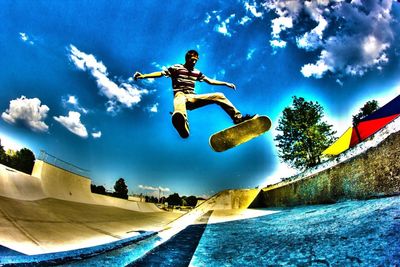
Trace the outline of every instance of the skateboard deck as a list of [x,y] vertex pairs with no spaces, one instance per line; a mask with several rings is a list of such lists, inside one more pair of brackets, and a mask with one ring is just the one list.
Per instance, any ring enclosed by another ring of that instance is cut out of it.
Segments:
[[212,149],[217,152],[222,152],[232,148],[249,141],[254,138],[259,136],[269,130],[271,126],[271,120],[266,116],[256,116],[251,119],[238,124],[228,128],[216,133],[211,136],[209,142]]

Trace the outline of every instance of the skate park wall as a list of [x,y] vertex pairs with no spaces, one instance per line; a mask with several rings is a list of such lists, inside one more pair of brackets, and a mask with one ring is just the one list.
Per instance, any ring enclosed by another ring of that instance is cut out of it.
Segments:
[[96,194],[91,192],[91,180],[88,178],[63,169],[47,163],[41,160],[36,160],[31,176],[2,165],[0,165],[0,196],[21,200],[27,200],[32,201],[47,198],[51,198],[75,202],[116,207],[134,211],[147,212],[161,212],[162,210],[152,203],[137,202]]
[[389,136],[375,147],[370,148],[365,152],[347,160],[331,168],[311,176],[290,182],[284,182],[264,188],[250,207],[271,207],[292,206],[308,204],[317,204],[334,203],[341,200],[360,199],[365,199],[395,195],[400,194],[400,132],[396,132]]
[[209,207],[209,209],[216,210],[240,209],[244,209],[248,208],[260,191],[259,189],[232,189],[226,190],[220,192],[216,195],[214,199],[209,199],[212,201],[206,201]]
[[34,166],[32,173],[32,176],[41,179],[43,189],[45,193],[48,197],[53,198],[70,201],[85,203],[92,203],[93,201],[90,188],[91,180],[87,178],[71,172],[65,170],[52,165],[40,160],[36,160]]
[[47,197],[42,187],[41,179],[36,177],[31,176],[0,164],[0,196],[2,196],[15,199],[31,201],[45,198]]

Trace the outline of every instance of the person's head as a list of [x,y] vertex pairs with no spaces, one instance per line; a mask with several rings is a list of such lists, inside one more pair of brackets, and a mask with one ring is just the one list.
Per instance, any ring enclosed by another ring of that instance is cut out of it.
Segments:
[[193,66],[195,65],[199,58],[199,55],[197,51],[193,50],[190,50],[186,53],[185,58],[186,64],[189,64]]

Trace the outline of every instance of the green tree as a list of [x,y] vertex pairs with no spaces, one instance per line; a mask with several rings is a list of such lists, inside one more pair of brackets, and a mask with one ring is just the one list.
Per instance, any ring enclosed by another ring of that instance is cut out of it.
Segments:
[[17,169],[17,168],[16,152],[15,151],[11,149],[7,149],[6,153],[4,160],[4,165],[6,165],[12,168]]
[[186,201],[188,206],[195,207],[197,203],[197,197],[195,196],[190,196],[186,198]]
[[114,191],[113,195],[116,197],[124,199],[128,199],[128,188],[126,184],[124,179],[122,178],[121,178],[117,180],[114,186]]
[[101,185],[102,186],[97,186],[93,184],[91,184],[91,192],[94,193],[105,195],[106,195],[106,191],[105,187]]
[[1,164],[5,164],[6,162],[7,156],[3,146],[1,144],[1,139],[0,142],[0,162]]
[[145,196],[145,202],[154,203],[158,203],[158,198],[154,196]]
[[16,151],[9,149],[6,152],[1,144],[0,145],[0,163],[25,173],[30,174],[32,173],[33,168],[35,160],[35,158],[34,153],[30,150],[26,148],[24,148],[18,151]]
[[187,200],[186,202],[187,198],[186,196],[182,196],[181,198],[182,202],[182,206],[187,206]]
[[183,205],[182,204],[182,200],[178,193],[174,193],[174,194],[168,196],[166,200],[167,203],[168,201],[168,205],[179,206]]
[[366,102],[362,108],[360,108],[359,112],[355,115],[353,115],[353,123],[354,125],[359,123],[361,119],[371,114],[378,109],[379,109],[379,105],[377,101],[375,100],[370,101]]
[[165,198],[164,196],[160,198],[159,202],[161,203],[165,203],[166,201],[166,196]]
[[23,148],[15,153],[15,155],[13,158],[14,164],[16,169],[22,172],[29,174],[31,174],[34,166],[35,158],[34,153],[30,150],[26,148]]
[[323,151],[333,142],[335,131],[332,131],[332,126],[321,120],[324,114],[322,106],[317,102],[307,101],[303,98],[294,96],[292,106],[285,108],[282,116],[279,120],[277,130],[282,132],[275,137],[277,144],[279,157],[290,166],[300,170],[315,166],[321,162],[321,156]]

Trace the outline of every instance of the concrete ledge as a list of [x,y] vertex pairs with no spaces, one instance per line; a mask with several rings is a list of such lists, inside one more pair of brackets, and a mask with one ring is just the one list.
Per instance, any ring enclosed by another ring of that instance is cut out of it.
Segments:
[[341,200],[354,199],[366,199],[378,197],[395,195],[400,193],[400,131],[392,134],[383,141],[377,146],[369,149],[365,152],[334,167],[302,179],[291,182],[286,182],[262,189],[263,190],[256,200],[258,207],[262,204],[267,207],[282,206],[292,206],[308,204],[316,204],[333,203]]

